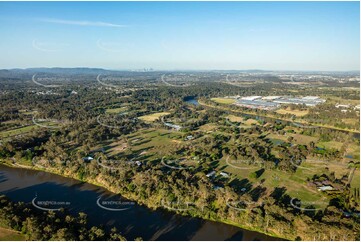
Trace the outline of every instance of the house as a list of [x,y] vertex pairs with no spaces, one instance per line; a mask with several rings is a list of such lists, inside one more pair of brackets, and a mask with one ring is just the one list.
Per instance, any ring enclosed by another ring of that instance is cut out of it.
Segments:
[[242,97],[241,100],[253,101],[259,99],[263,98],[261,97],[263,96],[245,96],[247,97]]
[[351,105],[343,104],[336,104],[335,107],[338,108],[349,108],[350,106]]
[[328,186],[324,186],[318,187],[318,191],[331,191],[335,189],[330,185],[326,185]]
[[167,126],[173,128],[178,131],[182,128],[180,125],[176,125],[171,123],[163,123]]
[[143,164],[139,161],[135,161],[135,163],[137,166],[141,166]]
[[273,100],[281,98],[281,96],[266,96],[261,99],[263,100]]
[[305,100],[316,100],[320,98],[317,96],[304,96],[306,97],[301,97]]
[[186,136],[185,140],[189,140],[193,139],[193,136],[191,135],[187,135],[189,136]]
[[85,157],[82,159],[87,162],[88,162],[94,159],[93,157],[89,156]]
[[206,175],[208,178],[215,176],[216,172],[214,171],[211,172]]
[[342,210],[341,211],[346,218],[348,218],[352,217],[352,213]]
[[230,177],[229,176],[229,174],[225,172],[220,172],[220,175],[226,178]]

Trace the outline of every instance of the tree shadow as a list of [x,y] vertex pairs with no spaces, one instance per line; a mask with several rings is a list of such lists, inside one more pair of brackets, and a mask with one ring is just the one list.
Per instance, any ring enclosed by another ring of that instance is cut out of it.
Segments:
[[286,207],[290,206],[292,198],[287,194],[286,193],[287,189],[284,187],[276,187],[273,191],[270,196],[274,198],[277,201],[275,202],[277,205],[281,205],[285,207]]
[[[245,178],[246,179],[239,180],[238,178],[234,178],[229,184],[231,188],[232,187],[237,194],[240,194],[245,192],[246,191],[250,191],[252,189],[252,185],[249,180]],[[242,191],[243,190],[245,191]]]
[[255,172],[256,176],[256,178],[259,178],[265,171],[264,167],[263,169],[262,167],[261,169]]
[[250,191],[250,193],[249,193],[253,200],[253,201],[257,202],[255,201],[258,201],[261,196],[264,195],[267,189],[265,187],[257,186],[257,187]]
[[137,143],[133,142],[130,144],[133,146],[137,146],[145,144],[150,142],[152,140],[148,139],[145,139],[139,142],[135,142]]

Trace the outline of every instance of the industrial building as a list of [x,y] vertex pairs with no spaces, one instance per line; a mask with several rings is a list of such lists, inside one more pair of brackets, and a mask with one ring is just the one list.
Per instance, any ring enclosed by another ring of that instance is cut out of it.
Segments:
[[272,102],[269,102],[261,100],[237,100],[236,105],[239,106],[256,109],[271,110],[278,108],[280,105],[276,103]]
[[307,97],[295,98],[284,97],[277,99],[273,100],[273,102],[283,104],[297,104],[309,106],[315,106],[321,103],[325,102],[325,100],[318,97]]
[[244,100],[253,101],[259,99],[263,98],[261,97],[263,96],[248,96],[246,97],[242,97],[239,99]]
[[273,100],[281,98],[281,96],[266,96],[261,98],[263,99],[261,100]]
[[261,97],[263,96],[247,96],[245,97],[236,98],[236,102],[235,105],[254,109],[273,110],[279,108],[281,103],[282,104],[294,104],[310,106],[315,106],[317,105],[325,102],[325,100],[320,98],[316,96],[296,97],[269,96]]

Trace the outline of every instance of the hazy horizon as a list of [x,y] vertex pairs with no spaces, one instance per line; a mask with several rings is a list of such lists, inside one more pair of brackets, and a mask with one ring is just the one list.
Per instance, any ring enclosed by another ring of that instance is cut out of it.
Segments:
[[70,67],[54,66],[52,67],[32,67],[20,68],[16,67],[8,68],[0,68],[0,70],[20,70],[41,69],[58,69],[56,68],[63,69],[101,69],[109,71],[138,71],[145,70],[150,71],[196,71],[194,72],[201,71],[210,71],[208,72],[217,71],[251,71],[258,72],[256,71],[265,72],[337,72],[343,73],[348,72],[360,72],[360,70],[340,70],[342,71],[334,70],[294,70],[262,69],[256,69],[258,68],[252,69],[179,69],[175,68],[163,69],[158,69],[152,68],[152,70],[151,70],[147,67],[141,68],[127,68],[119,69],[100,67],[96,67],[78,66]]

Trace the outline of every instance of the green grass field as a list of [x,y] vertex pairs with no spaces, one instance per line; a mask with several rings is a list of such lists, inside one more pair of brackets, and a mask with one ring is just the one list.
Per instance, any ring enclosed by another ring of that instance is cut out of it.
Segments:
[[134,153],[146,150],[149,155],[154,156],[151,158],[160,158],[164,155],[168,154],[169,148],[175,145],[184,142],[180,140],[183,133],[164,129],[154,129],[142,130],[127,136],[128,140],[133,140],[131,148]]
[[291,134],[289,135],[293,137],[293,139],[292,143],[295,143],[305,145],[309,144],[311,142],[317,142],[318,140],[318,138],[305,135],[299,134]]
[[[277,170],[268,170],[266,169],[260,177],[256,178],[251,174],[262,168],[260,167],[255,167],[248,169],[250,167],[244,166],[239,166],[244,169],[235,168],[228,165],[225,160],[221,160],[218,167],[221,168],[225,167],[223,170],[233,175],[231,176],[240,180],[244,179],[248,179],[252,183],[254,188],[263,180],[263,184],[262,186],[267,188],[265,195],[266,194],[270,194],[275,187],[282,187],[286,188],[286,193],[293,198],[297,198],[304,202],[305,205],[315,202],[313,205],[317,208],[325,208],[328,204],[328,200],[327,196],[323,193],[318,191],[315,187],[308,186],[307,178],[312,178],[313,174],[317,174],[326,168],[315,165],[312,165],[312,163],[304,164],[305,167],[310,168],[310,170],[306,169],[298,169],[294,174]],[[342,170],[347,173],[347,170]]]
[[316,144],[318,147],[326,149],[338,149],[338,150],[342,147],[343,143],[335,141],[331,141],[327,142],[320,142]]
[[153,113],[148,115],[140,116],[139,119],[140,119],[147,122],[153,122],[157,120],[161,117],[167,115],[171,114],[168,112],[159,112],[157,113]]
[[318,140],[318,138],[305,135],[299,134],[286,133],[285,135],[279,135],[275,134],[271,133],[273,134],[268,134],[267,137],[268,138],[272,140],[280,140],[286,142],[288,142],[289,137],[291,137],[294,139],[290,142],[296,144],[306,145],[313,141],[313,142],[317,142]]
[[294,115],[298,117],[301,117],[306,115],[310,112],[309,111],[308,109],[304,110],[292,110],[288,108],[289,109],[283,109],[285,108],[281,109],[280,109],[276,111],[276,113],[283,114],[290,114]]
[[13,136],[22,134],[27,133],[40,128],[39,126],[35,125],[31,125],[27,126],[15,129],[4,131],[0,132],[0,136],[1,138],[5,138]]
[[351,186],[351,188],[358,188],[359,190],[360,186],[360,169],[356,169],[354,173],[353,178],[350,184]]
[[223,104],[231,104],[235,103],[235,100],[234,99],[224,98],[211,98],[212,101]]
[[119,113],[124,112],[129,109],[127,108],[129,107],[122,107],[118,108],[108,109],[107,108],[106,113],[115,114]]
[[242,117],[237,116],[233,115],[227,115],[229,116],[225,117],[229,119],[229,121],[234,122],[240,122],[244,121],[244,118]]

